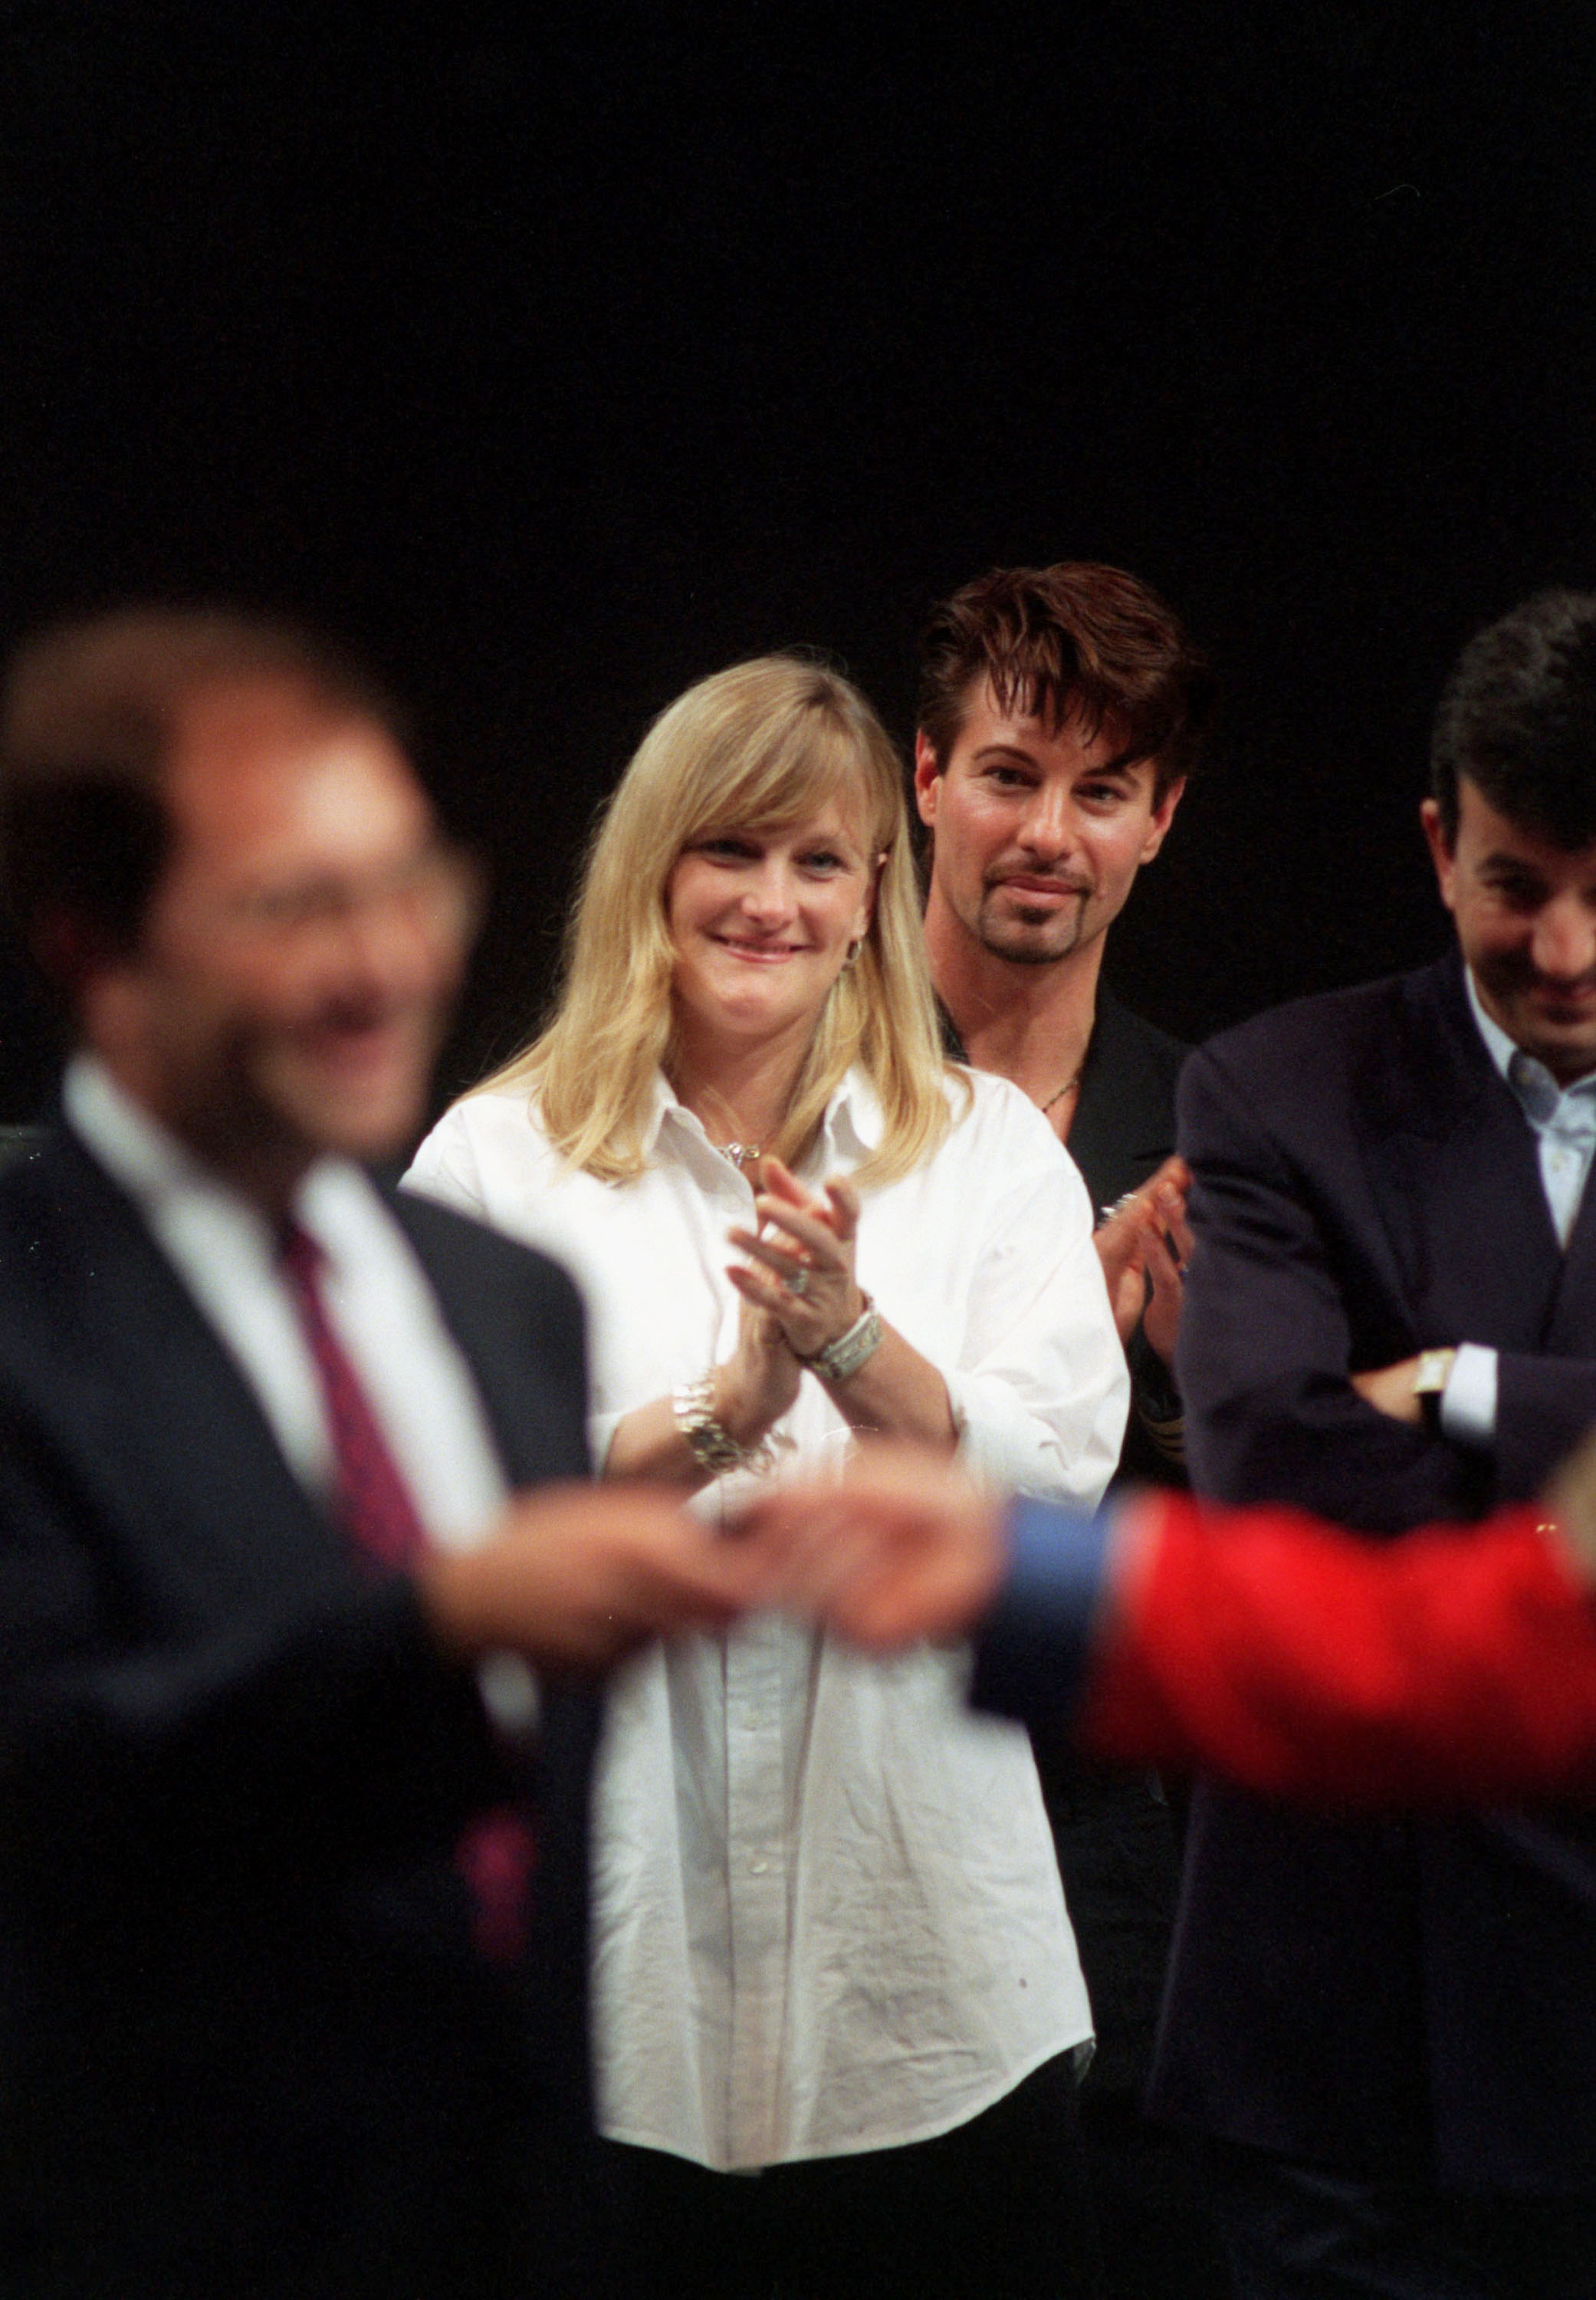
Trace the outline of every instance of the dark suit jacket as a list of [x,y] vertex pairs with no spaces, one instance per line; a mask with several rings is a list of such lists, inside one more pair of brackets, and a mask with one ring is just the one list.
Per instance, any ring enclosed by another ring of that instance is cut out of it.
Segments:
[[[1494,1500],[1526,1496],[1596,1412],[1596,1193],[1588,1193],[1567,1253],[1560,1252],[1544,1200],[1534,1137],[1480,1041],[1455,959],[1420,972],[1287,1007],[1218,1038],[1190,1060],[1180,1091],[1182,1146],[1195,1172],[1193,1258],[1179,1358],[1196,1488],[1229,1501],[1286,1500],[1375,1534],[1480,1512]],[[1155,2097],[1165,2109],[1240,2140],[1356,2170],[1427,2169],[1456,2185],[1546,2193],[1596,2187],[1596,1829],[1588,1815],[1485,1816],[1454,1823],[1377,1828],[1310,1822],[1207,1785],[1196,1797]],[[1351,1389],[1347,1374],[1468,1339],[1501,1352],[1498,1440],[1487,1454],[1377,1414]]]
[[[126,1198],[70,1135],[59,1134],[0,1179],[0,2233],[6,2292],[90,2295],[497,2294],[519,2226],[531,2135],[584,2108],[585,1800],[594,1712],[586,1699],[552,1697],[544,1726],[537,1929],[523,1969],[501,1974],[478,1960],[452,1847],[471,1812],[528,1790],[490,1735],[472,1674],[437,1657],[408,1585],[354,1559],[292,1475],[241,1376]],[[581,1313],[569,1283],[547,1263],[421,1200],[394,1204],[474,1371],[512,1484],[585,1469]]]
[[1068,1145],[1099,1208],[1145,1182],[1175,1148],[1176,1083],[1189,1048],[1125,1007],[1105,984],[1100,984],[1093,1027]]

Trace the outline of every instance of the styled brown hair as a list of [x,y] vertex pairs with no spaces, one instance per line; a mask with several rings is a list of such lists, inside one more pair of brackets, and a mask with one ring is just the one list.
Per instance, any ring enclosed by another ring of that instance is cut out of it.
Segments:
[[1051,734],[1077,718],[1089,741],[1106,725],[1120,745],[1117,763],[1153,761],[1156,802],[1194,766],[1215,712],[1218,685],[1207,659],[1191,641],[1176,614],[1151,588],[1124,571],[1092,562],[1061,562],[1050,567],[996,569],[967,585],[934,610],[922,642],[919,725],[943,770],[959,737],[972,689],[986,682],[1002,712],[1037,716]]
[[162,776],[183,711],[203,693],[272,679],[295,685],[331,715],[372,721],[403,742],[398,712],[386,694],[337,648],[288,623],[228,610],[148,607],[117,611],[49,628],[23,644],[12,661],[0,697],[0,889],[26,939],[35,941],[39,925],[58,913],[72,914],[107,947],[125,949],[133,943],[170,854],[170,828],[162,793]]

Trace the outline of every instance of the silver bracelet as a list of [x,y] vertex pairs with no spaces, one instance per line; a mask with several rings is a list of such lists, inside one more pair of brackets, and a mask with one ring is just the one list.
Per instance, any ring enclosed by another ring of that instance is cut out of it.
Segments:
[[714,1416],[715,1368],[711,1367],[704,1375],[674,1391],[671,1401],[673,1419],[697,1466],[712,1477],[740,1468],[761,1473],[775,1465],[775,1449],[769,1435],[752,1448],[744,1447]]
[[883,1338],[883,1321],[871,1296],[862,1291],[863,1308],[859,1317],[844,1332],[814,1354],[802,1358],[802,1362],[827,1379],[840,1383],[857,1372],[879,1346]]

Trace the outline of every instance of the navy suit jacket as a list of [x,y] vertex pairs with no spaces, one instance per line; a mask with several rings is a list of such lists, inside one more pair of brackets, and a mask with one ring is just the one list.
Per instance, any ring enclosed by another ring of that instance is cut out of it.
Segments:
[[[1180,1090],[1180,1144],[1193,1170],[1196,1231],[1179,1357],[1195,1488],[1227,1502],[1286,1501],[1377,1535],[1434,1519],[1474,1519],[1494,1502],[1527,1496],[1596,1415],[1596,1192],[1588,1192],[1566,1254],[1550,1226],[1533,1134],[1483,1046],[1455,958],[1413,974],[1288,1006],[1216,1038],[1188,1062]],[[1353,2170],[1416,2169],[1464,2187],[1550,2193],[1596,2188],[1596,1826],[1588,1815],[1545,1812],[1373,1826],[1301,1819],[1237,1792],[1203,1784],[1193,1805],[1185,1887],[1153,2094],[1163,2111],[1244,2142]],[[1469,1339],[1500,1352],[1497,1443],[1482,1452],[1378,1414],[1351,1388],[1348,1374]]]
[[[526,2173],[560,2126],[585,2119],[585,1805],[594,1712],[586,1696],[548,1699],[540,1757],[538,1919],[524,1965],[506,1973],[480,1962],[452,1849],[469,1817],[532,1786],[495,1743],[471,1674],[436,1654],[407,1583],[354,1558],[292,1474],[240,1373],[122,1193],[64,1132],[0,1179],[0,2279],[8,2292],[64,2294],[498,2294],[526,2224]],[[580,1308],[551,1264],[420,1200],[394,1203],[474,1372],[511,1484],[585,1471],[585,1373]]]

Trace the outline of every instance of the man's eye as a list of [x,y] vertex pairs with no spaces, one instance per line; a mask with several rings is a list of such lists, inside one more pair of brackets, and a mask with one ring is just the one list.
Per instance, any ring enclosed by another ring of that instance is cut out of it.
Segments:
[[1035,779],[1018,768],[1005,765],[992,765],[985,771],[985,779],[1000,788],[1007,789],[1027,789],[1034,786]]
[[1544,898],[1543,890],[1534,882],[1517,879],[1497,877],[1487,880],[1487,887],[1506,904],[1515,909],[1525,910],[1537,908]]

